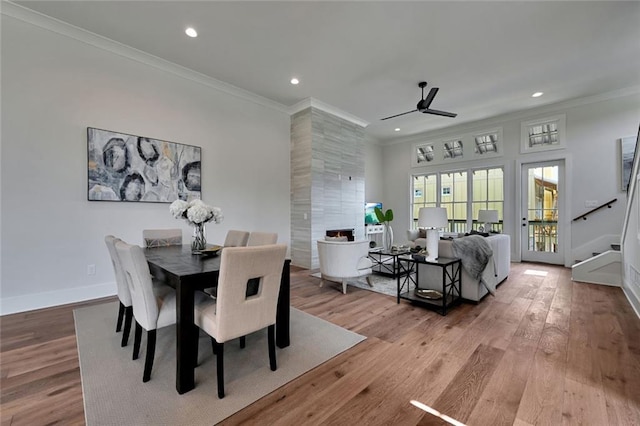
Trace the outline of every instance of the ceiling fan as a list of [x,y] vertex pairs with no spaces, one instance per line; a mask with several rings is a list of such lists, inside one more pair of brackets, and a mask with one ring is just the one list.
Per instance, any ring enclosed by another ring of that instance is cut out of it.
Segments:
[[431,109],[429,108],[435,96],[440,89],[436,87],[432,87],[429,92],[426,98],[424,96],[424,89],[427,85],[427,82],[421,82],[417,85],[422,89],[422,99],[418,102],[415,110],[410,111],[395,115],[380,119],[385,120],[401,116],[407,114],[415,112],[419,112],[437,115],[454,118],[458,114],[449,112]]

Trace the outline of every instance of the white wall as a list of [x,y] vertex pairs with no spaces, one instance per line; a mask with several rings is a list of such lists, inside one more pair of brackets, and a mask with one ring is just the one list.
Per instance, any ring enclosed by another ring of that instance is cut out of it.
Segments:
[[[568,165],[568,225],[570,229],[569,251],[576,247],[585,245],[603,235],[620,235],[627,195],[621,191],[618,138],[636,134],[640,112],[640,95],[636,89],[624,93],[610,94],[543,107],[449,128],[399,140],[383,148],[384,203],[396,213],[393,225],[397,244],[405,241],[405,231],[409,226],[410,174],[419,172],[438,171],[442,169],[483,165],[503,165],[505,169],[505,220],[504,231],[512,236],[512,259],[519,260],[519,236],[518,203],[516,199],[517,163],[566,157]],[[469,132],[486,130],[502,126],[505,144],[503,156],[484,161],[480,160],[457,163],[447,166],[411,168],[412,144],[419,142],[456,136]],[[555,114],[566,114],[567,147],[563,150],[541,152],[520,154],[520,122],[549,116]],[[584,206],[586,200],[595,200],[603,203],[614,198],[619,198],[612,208],[592,215],[588,220],[571,223],[571,219],[591,209]],[[573,264],[572,252],[565,259],[565,265]]]
[[384,189],[383,170],[384,165],[382,157],[382,147],[372,141],[367,140],[365,144],[365,202],[379,202],[383,199]]
[[635,168],[631,176],[629,194],[630,202],[627,208],[627,213],[622,245],[623,267],[623,289],[635,310],[636,314],[640,316],[640,146],[636,146]]
[[[196,81],[203,78],[184,78],[171,71],[171,67],[150,66],[137,59],[140,53],[120,54],[125,48],[116,45],[115,53],[4,14],[1,21],[2,63],[1,226],[1,302],[2,314],[115,294],[114,276],[103,239],[106,234],[113,234],[133,243],[142,244],[142,228],[181,227],[187,242],[191,234],[189,226],[169,216],[168,204],[101,202],[87,202],[87,152],[86,127],[94,127],[202,147],[202,197],[205,202],[222,208],[225,216],[223,224],[206,226],[209,242],[222,242],[228,229],[277,231],[280,242],[290,243],[289,211],[289,116],[284,109],[258,103]],[[88,264],[96,264],[96,275],[87,275]]]

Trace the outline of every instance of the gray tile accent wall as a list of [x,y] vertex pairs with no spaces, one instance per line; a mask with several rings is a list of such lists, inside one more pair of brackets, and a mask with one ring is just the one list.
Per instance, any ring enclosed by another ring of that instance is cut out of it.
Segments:
[[309,108],[293,115],[291,121],[291,255],[293,264],[311,269],[319,267],[316,240],[324,238],[326,229],[354,228],[356,239],[364,239],[364,151],[365,135],[362,127],[315,108]]

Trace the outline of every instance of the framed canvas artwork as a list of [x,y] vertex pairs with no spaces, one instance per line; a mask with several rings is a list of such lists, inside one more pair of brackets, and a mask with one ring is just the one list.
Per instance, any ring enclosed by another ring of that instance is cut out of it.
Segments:
[[631,171],[633,164],[634,154],[636,146],[636,137],[626,137],[620,139],[621,165],[620,163],[621,171],[621,189],[623,192],[627,190],[631,176]]
[[88,127],[87,131],[88,169],[88,201],[116,201],[170,203],[178,199],[187,200],[201,198],[201,148],[193,146]]

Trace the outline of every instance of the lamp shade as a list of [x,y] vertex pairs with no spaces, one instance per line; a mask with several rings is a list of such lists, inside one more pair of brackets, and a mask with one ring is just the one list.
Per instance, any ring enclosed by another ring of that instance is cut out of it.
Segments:
[[485,223],[497,223],[499,222],[498,215],[498,211],[496,210],[479,210],[478,217],[478,222]]
[[437,207],[424,207],[419,209],[418,226],[424,228],[446,228],[448,225],[447,212],[445,208]]

